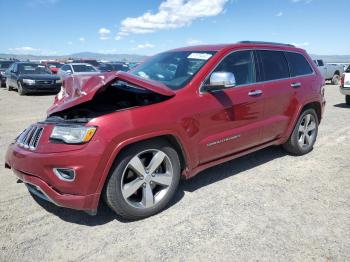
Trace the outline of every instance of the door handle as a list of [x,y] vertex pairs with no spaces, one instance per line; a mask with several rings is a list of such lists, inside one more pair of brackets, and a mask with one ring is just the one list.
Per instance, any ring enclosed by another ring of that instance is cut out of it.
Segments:
[[301,87],[301,83],[299,82],[295,83],[293,83],[292,82],[291,87],[296,88],[297,88]]
[[251,91],[247,94],[250,96],[257,96],[262,94],[264,92],[261,90],[255,90]]

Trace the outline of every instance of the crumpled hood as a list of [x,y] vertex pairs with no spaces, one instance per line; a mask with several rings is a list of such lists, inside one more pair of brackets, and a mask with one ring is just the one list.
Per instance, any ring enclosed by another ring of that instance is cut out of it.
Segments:
[[142,78],[125,72],[120,71],[118,72],[109,72],[91,76],[80,75],[76,76],[70,76],[64,79],[63,84],[63,92],[61,91],[55,98],[53,105],[48,109],[47,113],[48,117],[54,113],[59,112],[82,103],[92,100],[97,92],[101,91],[110,84],[116,80],[121,80],[159,94],[170,97],[175,95],[175,92],[168,88],[163,84],[159,82]]

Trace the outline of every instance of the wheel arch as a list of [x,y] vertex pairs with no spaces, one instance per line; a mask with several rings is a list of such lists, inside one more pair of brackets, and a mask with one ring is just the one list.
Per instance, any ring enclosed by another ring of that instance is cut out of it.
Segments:
[[279,144],[282,144],[287,141],[292,133],[295,126],[300,116],[305,110],[309,109],[313,109],[315,110],[317,115],[318,121],[320,124],[322,117],[322,110],[321,103],[318,101],[309,101],[299,107],[299,109],[293,118],[290,125],[287,130],[286,135],[279,140]]
[[298,115],[298,117],[299,117],[301,113],[308,109],[313,109],[315,110],[317,115],[318,121],[320,124],[322,117],[322,113],[321,104],[322,103],[314,101],[316,102],[311,102],[304,105],[300,111]]
[[99,184],[97,188],[97,192],[103,194],[105,187],[107,181],[111,174],[111,173],[123,152],[132,146],[140,143],[147,142],[154,140],[161,140],[165,141],[171,145],[175,149],[178,154],[180,162],[181,173],[183,173],[187,170],[189,163],[189,157],[183,144],[177,135],[172,133],[162,133],[164,134],[153,135],[151,134],[125,141],[115,147],[114,152],[112,153],[101,178]]

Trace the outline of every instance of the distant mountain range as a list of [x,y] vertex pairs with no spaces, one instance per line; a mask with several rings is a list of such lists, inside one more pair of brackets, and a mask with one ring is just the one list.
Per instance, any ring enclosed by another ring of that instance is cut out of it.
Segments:
[[56,56],[58,55],[50,55],[46,56],[40,55],[31,55],[9,54],[0,54],[0,58],[6,59],[15,58],[13,59],[26,60],[65,60],[71,58],[75,59],[80,58],[91,59],[111,61],[116,61],[137,62],[141,62],[147,58],[147,56],[131,54],[106,54],[90,52],[83,52],[79,53],[76,53],[68,55]]
[[[68,55],[58,56],[50,55],[52,56],[32,55],[0,54],[0,58],[7,59],[13,58],[21,60],[49,60],[54,59],[61,60],[65,60],[69,58],[75,58],[73,59],[81,58],[101,60],[112,61],[140,62],[144,61],[147,57],[147,56],[131,54],[106,54],[90,52],[83,52],[79,53],[76,53]],[[350,63],[350,55],[321,55],[311,54],[312,59],[322,59],[326,62],[331,63],[331,62],[336,63]]]

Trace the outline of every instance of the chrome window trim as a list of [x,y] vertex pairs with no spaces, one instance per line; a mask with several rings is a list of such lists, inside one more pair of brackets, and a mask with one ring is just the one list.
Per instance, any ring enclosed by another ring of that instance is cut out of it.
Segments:
[[[287,52],[294,53],[302,55],[312,69],[312,73],[310,74],[301,75],[285,78],[263,81],[246,84],[241,85],[237,85],[233,87],[227,88],[225,89],[228,89],[240,87],[244,87],[259,84],[269,83],[283,80],[292,79],[308,76],[316,75],[314,68],[311,66],[308,60],[302,53],[294,51],[286,50],[280,50],[264,48],[248,48],[246,49],[240,49],[232,51],[225,55],[215,66],[205,77],[203,81],[201,83],[199,87],[199,94],[202,95],[207,93],[209,92],[202,91],[202,88],[204,84],[208,79],[213,72],[225,58],[233,53],[241,51],[261,51],[259,50],[266,51],[274,51]],[[255,60],[253,61],[254,67],[254,72],[256,73],[256,69]],[[287,58],[286,59],[289,67],[289,64]],[[255,82],[256,80],[256,75],[255,76]]]

